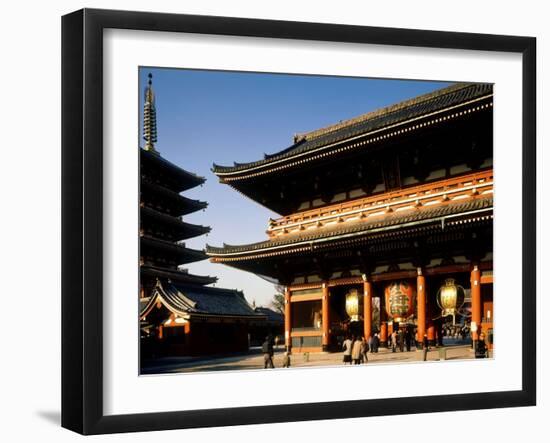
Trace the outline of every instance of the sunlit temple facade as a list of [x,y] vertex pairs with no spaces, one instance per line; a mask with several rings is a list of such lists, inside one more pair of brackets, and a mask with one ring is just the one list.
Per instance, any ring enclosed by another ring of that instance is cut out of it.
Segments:
[[345,335],[368,336],[378,332],[383,344],[393,330],[408,329],[420,344],[427,337],[429,344],[441,344],[444,327],[448,323],[468,325],[475,341],[482,331],[493,340],[493,89],[491,84],[457,84],[330,126],[295,136],[291,146],[257,161],[226,166],[214,165],[213,170],[221,182],[279,214],[280,218],[268,220],[267,239],[254,244],[232,245],[230,237],[222,247],[206,246],[211,261],[273,279],[285,286],[285,342],[287,349],[300,352],[337,350]]

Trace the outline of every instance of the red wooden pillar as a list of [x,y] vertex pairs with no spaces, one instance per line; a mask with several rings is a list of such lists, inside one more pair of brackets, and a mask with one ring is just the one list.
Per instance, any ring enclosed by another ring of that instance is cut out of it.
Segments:
[[471,299],[472,321],[476,323],[477,327],[477,331],[472,333],[472,340],[478,340],[479,334],[481,331],[481,298],[480,271],[477,265],[474,265],[471,274]]
[[385,294],[380,301],[380,346],[387,347],[388,333],[387,315],[385,305]]
[[417,334],[416,338],[417,342],[421,344],[423,341],[424,335],[426,332],[426,298],[425,277],[422,273],[422,269],[418,267],[417,272]]
[[363,314],[364,320],[364,336],[366,341],[372,335],[372,286],[370,281],[364,280],[364,298],[363,302],[364,310]]
[[380,344],[382,347],[386,347],[387,345],[388,334],[387,329],[387,324],[384,320],[384,322],[381,321],[380,326]]
[[329,347],[330,341],[330,319],[329,296],[330,296],[329,291],[328,284],[323,282],[322,289],[322,351],[327,352]]
[[290,302],[291,292],[288,286],[285,290],[285,346],[287,351],[291,352],[291,300]]

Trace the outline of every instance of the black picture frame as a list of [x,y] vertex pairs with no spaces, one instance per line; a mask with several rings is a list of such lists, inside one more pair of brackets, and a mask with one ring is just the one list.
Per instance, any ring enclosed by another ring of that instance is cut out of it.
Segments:
[[[417,30],[221,17],[84,9],[62,17],[62,426],[83,434],[94,434],[328,419],[459,410],[527,406],[536,405],[536,115],[536,38],[525,37]],[[291,404],[107,416],[103,414],[102,271],[102,235],[103,93],[103,31],[108,28],[307,40],[434,48],[447,48],[517,53],[522,55],[522,192],[523,250],[521,311],[522,323],[522,389],[514,391],[299,404]]]

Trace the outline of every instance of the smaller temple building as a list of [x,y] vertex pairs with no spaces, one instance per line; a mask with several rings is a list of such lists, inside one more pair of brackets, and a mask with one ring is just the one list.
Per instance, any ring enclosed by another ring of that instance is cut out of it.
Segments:
[[240,291],[207,286],[217,282],[217,277],[194,275],[179,266],[207,259],[205,252],[186,247],[185,240],[208,233],[211,228],[184,222],[182,216],[207,208],[208,203],[183,197],[180,193],[204,183],[205,179],[183,169],[163,158],[156,149],[157,133],[155,99],[150,77],[145,92],[143,132],[146,144],[140,151],[140,299],[140,355],[142,360],[164,356],[177,356],[240,352],[248,350],[250,322],[265,320],[265,316],[254,311]]
[[284,344],[284,314],[267,307],[255,307],[254,310],[257,314],[264,316],[263,318],[251,322],[250,335],[250,342],[251,346],[260,346],[267,337],[271,336],[273,339],[275,344]]
[[150,297],[141,299],[140,310],[141,320],[148,325],[155,325],[156,334],[143,342],[145,355],[188,355],[193,356],[217,353],[243,352],[249,349],[249,331],[251,322],[265,324],[265,318],[263,314],[258,315],[247,303],[241,291],[177,283],[158,280]]

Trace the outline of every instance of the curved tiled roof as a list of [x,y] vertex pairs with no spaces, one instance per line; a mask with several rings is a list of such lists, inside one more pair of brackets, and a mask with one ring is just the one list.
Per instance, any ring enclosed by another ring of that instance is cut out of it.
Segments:
[[141,206],[140,209],[142,216],[150,217],[168,224],[182,233],[187,233],[187,235],[181,237],[181,239],[191,238],[211,232],[211,227],[189,223],[184,221],[179,218],[156,210],[147,206]]
[[269,321],[275,323],[279,323],[283,324],[284,322],[284,316],[282,313],[275,311],[272,309],[265,307],[257,307],[253,310],[258,314],[265,315],[268,322]]
[[140,237],[141,245],[147,247],[177,255],[179,260],[182,260],[178,263],[183,264],[191,263],[195,261],[199,261],[207,258],[204,252],[205,251],[193,249],[186,247],[184,243],[176,243],[145,235]]
[[141,191],[146,192],[152,195],[159,195],[164,197],[175,205],[179,209],[178,215],[188,214],[199,210],[204,209],[208,206],[208,203],[200,200],[191,199],[169,189],[146,180],[142,178],[141,185]]
[[187,269],[174,269],[148,265],[142,265],[140,268],[140,273],[151,277],[164,278],[183,283],[203,285],[211,284],[217,282],[218,278],[216,277],[190,274]]
[[158,281],[152,297],[148,300],[144,300],[140,306],[140,316],[147,315],[159,298],[167,309],[181,316],[186,316],[191,314],[200,315],[222,316],[265,317],[265,315],[256,313],[253,309],[246,301],[242,292],[235,290],[201,286],[185,285]]
[[403,225],[414,222],[436,220],[441,218],[477,210],[493,209],[493,198],[480,198],[468,202],[458,203],[450,203],[432,208],[414,209],[404,214],[395,213],[386,215],[381,219],[374,221],[357,221],[345,226],[334,226],[317,228],[313,233],[304,235],[304,232],[286,234],[282,239],[277,238],[251,244],[241,245],[232,245],[224,244],[222,248],[206,245],[206,252],[210,257],[222,256],[226,254],[233,254],[254,252],[275,247],[291,246],[297,243],[305,243],[325,239],[329,239],[350,234],[363,232],[367,234],[371,231],[387,227]]
[[253,310],[246,301],[241,291],[217,288],[205,287],[188,287],[175,284],[173,285],[177,290],[195,303],[195,312],[223,315],[245,315],[243,316],[255,315]]
[[237,173],[248,168],[266,165],[278,160],[289,159],[296,155],[376,130],[382,129],[408,120],[420,117],[477,99],[490,96],[493,90],[492,84],[484,84],[460,83],[424,95],[389,106],[337,124],[301,135],[296,137],[295,143],[291,146],[272,155],[265,155],[264,159],[247,163],[236,163],[232,166],[222,166],[214,164],[212,169],[214,173]]
[[139,148],[141,162],[147,162],[170,174],[182,184],[182,190],[188,189],[204,183],[206,179],[191,172],[185,170],[165,159],[158,154]]

